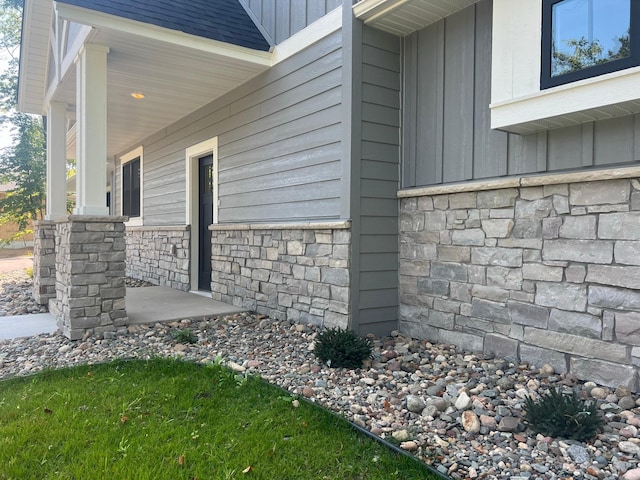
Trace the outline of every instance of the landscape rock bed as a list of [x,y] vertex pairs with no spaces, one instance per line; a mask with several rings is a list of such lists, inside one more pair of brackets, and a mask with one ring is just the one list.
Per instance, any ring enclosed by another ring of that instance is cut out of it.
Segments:
[[[415,340],[398,335],[374,339],[374,359],[364,368],[355,370],[333,369],[319,363],[312,353],[317,327],[272,320],[264,316],[245,313],[194,322],[187,319],[171,323],[123,327],[114,331],[72,342],[60,334],[46,335],[0,342],[0,377],[32,374],[44,368],[55,368],[83,363],[97,363],[119,358],[181,357],[195,362],[213,362],[219,354],[237,372],[249,372],[341,414],[355,423],[412,453],[452,478],[547,479],[640,479],[640,409],[638,400],[625,388],[612,389],[579,382],[570,374],[556,374],[550,365],[539,369],[477,354],[458,351],[454,346]],[[605,431],[590,443],[553,439],[532,433],[522,422],[522,409],[526,395],[535,397],[554,387],[568,390],[575,389],[584,397],[596,402],[606,421]],[[193,344],[176,343],[171,331],[188,328],[199,339]],[[2,282],[2,299],[7,290],[18,287],[4,278]]]
[[32,281],[24,271],[15,271],[0,274],[0,316],[6,316],[21,315],[35,313],[44,313],[48,311],[46,305],[40,305],[33,299],[32,290]]

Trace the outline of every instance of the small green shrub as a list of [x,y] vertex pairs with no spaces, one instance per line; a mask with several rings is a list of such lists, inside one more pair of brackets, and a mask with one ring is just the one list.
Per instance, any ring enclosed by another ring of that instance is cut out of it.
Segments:
[[338,368],[342,367],[351,369],[361,367],[364,360],[372,357],[372,343],[370,339],[360,337],[352,330],[336,328],[329,328],[320,333],[315,342],[314,353],[318,359],[330,366]]
[[604,422],[593,402],[586,402],[578,398],[576,391],[569,394],[564,394],[555,388],[535,402],[529,397],[525,398],[524,418],[529,427],[536,432],[551,437],[561,437],[581,441],[585,441],[594,438],[597,433],[603,429]]
[[177,329],[171,331],[171,337],[178,343],[188,344],[193,344],[198,341],[198,337],[189,329]]

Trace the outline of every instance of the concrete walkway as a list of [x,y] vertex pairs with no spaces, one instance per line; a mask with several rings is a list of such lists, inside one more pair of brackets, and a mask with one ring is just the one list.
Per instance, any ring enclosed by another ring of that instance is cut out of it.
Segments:
[[[237,313],[246,311],[246,309],[237,307],[213,300],[202,295],[184,292],[165,287],[156,286],[150,287],[127,288],[125,300],[130,324],[140,324],[172,321],[188,318],[193,319]],[[11,339],[15,338],[55,332],[57,328],[55,317],[48,313],[27,315],[0,317],[0,339]]]

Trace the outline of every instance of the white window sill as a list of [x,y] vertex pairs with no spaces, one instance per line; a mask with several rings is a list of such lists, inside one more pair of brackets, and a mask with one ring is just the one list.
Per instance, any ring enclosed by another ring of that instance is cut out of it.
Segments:
[[505,101],[491,103],[491,127],[520,134],[526,134],[610,118],[640,113],[640,67],[635,67],[563,85]]
[[128,227],[137,227],[142,226],[144,225],[143,218],[141,217],[134,217],[136,218],[132,218],[127,222],[125,222],[125,226]]

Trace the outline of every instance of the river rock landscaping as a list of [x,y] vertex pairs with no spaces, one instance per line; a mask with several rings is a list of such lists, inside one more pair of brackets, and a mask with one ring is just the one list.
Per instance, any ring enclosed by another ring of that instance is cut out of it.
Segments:
[[[118,358],[180,357],[194,362],[211,362],[221,355],[236,372],[257,375],[298,395],[343,415],[356,424],[412,453],[444,474],[456,479],[494,478],[499,479],[640,479],[640,401],[625,388],[613,389],[579,381],[570,374],[558,374],[548,365],[537,368],[471,352],[462,352],[451,346],[406,338],[395,331],[389,338],[373,338],[374,358],[360,370],[334,369],[320,363],[312,353],[319,329],[314,326],[275,321],[264,316],[246,313],[193,322],[188,319],[171,323],[132,326],[73,342],[59,334],[43,335],[0,342],[0,377],[31,374],[40,370],[78,364],[103,362]],[[568,391],[575,390],[584,398],[594,401],[606,421],[604,430],[592,441],[585,443],[535,435],[523,422],[523,407],[526,396],[535,398],[555,387]],[[0,316],[43,311],[30,298],[30,281],[26,275],[17,272],[0,276]],[[175,331],[191,332],[196,343],[179,343]]]

